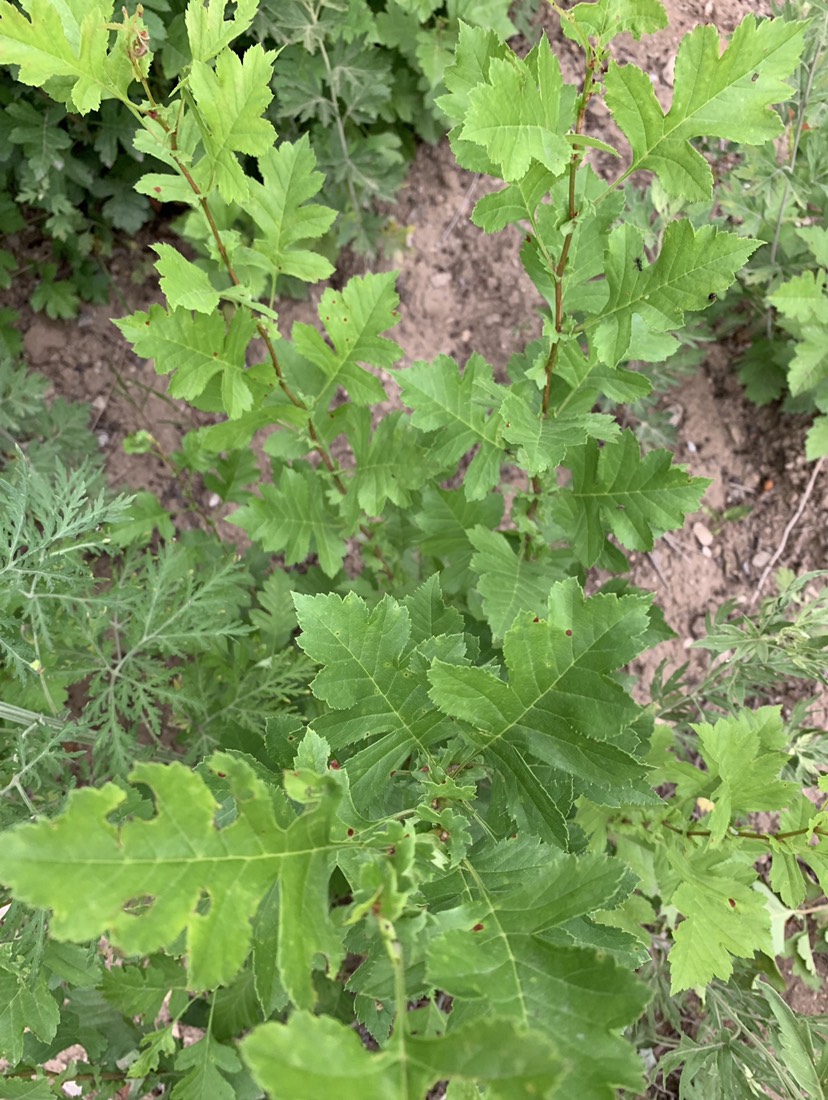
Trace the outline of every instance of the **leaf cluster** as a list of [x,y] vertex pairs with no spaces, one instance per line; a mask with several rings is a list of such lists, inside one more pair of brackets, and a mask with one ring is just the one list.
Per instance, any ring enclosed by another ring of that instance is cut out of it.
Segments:
[[[828,98],[828,14],[820,3],[811,9],[811,33],[797,73],[793,95],[778,108],[785,131],[775,147],[762,147],[743,153],[735,170],[727,174],[716,191],[722,209],[748,234],[764,242],[739,277],[738,298],[749,339],[738,370],[748,397],[761,406],[780,399],[784,410],[814,417],[806,438],[806,457],[812,461],[828,455],[828,367],[822,335],[828,316],[828,259],[826,215],[828,208],[828,144],[825,127]],[[732,315],[738,296],[735,289],[722,306],[723,318]],[[796,17],[795,8],[787,4],[780,14],[791,21]],[[724,318],[718,326],[725,332],[729,324]]]
[[[756,859],[770,853],[772,898],[797,913],[814,879],[823,885],[823,816],[784,774],[790,754],[778,708],[747,709],[696,725],[699,758],[683,759],[674,732],[632,696],[622,670],[667,632],[649,597],[618,576],[598,582],[592,569],[624,573],[627,551],[646,551],[697,507],[705,486],[658,448],[645,452],[605,409],[645,397],[651,386],[634,362],[663,363],[680,347],[676,333],[726,291],[760,242],[691,218],[685,207],[712,197],[712,172],[695,143],[706,137],[760,145],[783,131],[775,110],[804,45],[804,24],[746,18],[724,49],[713,27],[695,29],[679,45],[673,103],[663,109],[645,72],[610,56],[616,33],[650,34],[666,22],[659,2],[579,4],[562,15],[564,31],[584,53],[584,82],[568,85],[546,37],[523,58],[507,48],[505,15],[497,4],[447,4],[448,18],[429,0],[281,4],[278,44],[268,4],[190,0],[154,41],[151,9],[111,22],[111,3],[83,12],[46,0],[20,8],[0,0],[0,57],[85,119],[115,101],[136,121],[135,149],[146,159],[138,193],[188,207],[187,230],[205,245],[195,262],[166,242],[155,247],[163,301],[117,321],[125,338],[169,380],[169,393],[215,418],[183,441],[180,466],[202,474],[255,546],[240,562],[209,536],[133,547],[165,517],[144,497],[114,525],[114,504],[90,499],[80,474],[64,476],[69,496],[20,463],[9,482],[9,629],[34,646],[53,693],[82,670],[95,778],[52,806],[32,805],[28,773],[14,770],[8,784],[27,811],[50,810],[3,833],[0,875],[14,899],[0,962],[11,1005],[4,1050],[18,1085],[82,1030],[91,1053],[87,1091],[169,1088],[172,1097],[423,1097],[445,1086],[454,1097],[609,1097],[642,1087],[642,1062],[622,1032],[640,1018],[651,993],[637,977],[654,929],[670,943],[671,986],[678,992],[731,976],[735,960],[774,953],[772,903],[757,890]],[[522,264],[544,300],[542,334],[498,373],[479,355],[401,365],[395,273],[367,274],[320,294],[317,325],[280,322],[279,280],[321,281],[333,271],[323,244],[338,212],[325,203],[318,133],[280,139],[274,105],[282,95],[297,118],[323,118],[337,140],[347,122],[370,141],[388,81],[383,50],[364,52],[360,35],[404,54],[438,96],[459,164],[499,181],[471,216],[484,233],[520,226]],[[625,214],[625,184],[638,171],[652,172],[675,207],[656,239]],[[602,96],[626,144],[617,151],[584,131],[590,101]],[[20,702],[6,718],[49,737],[54,727]],[[614,178],[602,178],[587,161],[594,146],[620,162]],[[751,830],[754,812],[781,812],[780,830]],[[429,52],[432,19],[454,53]],[[403,407],[387,412],[387,378],[399,385]],[[178,1042],[179,1023],[200,1029],[196,1044]],[[310,695],[295,699],[306,668],[314,668]],[[191,755],[164,764],[175,738]],[[60,1083],[37,1075],[46,1095]]]

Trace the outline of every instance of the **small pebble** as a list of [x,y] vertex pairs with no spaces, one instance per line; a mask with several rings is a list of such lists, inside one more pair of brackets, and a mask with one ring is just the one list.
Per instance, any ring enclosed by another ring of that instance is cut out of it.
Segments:
[[97,437],[98,443],[100,448],[105,448],[109,444],[110,440],[110,434],[106,431],[101,431],[97,433]]
[[759,551],[751,558],[751,563],[754,568],[760,569],[765,567],[770,560],[771,556],[767,551]]
[[221,497],[215,492],[209,495],[208,502],[208,507],[214,508],[218,506],[221,502]]
[[695,454],[698,450],[697,445],[693,442],[688,440],[686,443],[686,448],[691,454]]
[[451,283],[452,277],[450,273],[446,272],[437,272],[431,276],[431,284],[436,288],[441,288],[446,287]]
[[708,548],[713,544],[714,538],[710,530],[702,522],[696,522],[692,528],[692,533],[700,545],[704,548]]

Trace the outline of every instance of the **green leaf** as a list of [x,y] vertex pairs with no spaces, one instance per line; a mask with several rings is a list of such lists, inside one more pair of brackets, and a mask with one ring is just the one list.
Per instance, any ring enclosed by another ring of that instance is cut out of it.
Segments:
[[325,407],[340,386],[346,388],[352,402],[363,405],[372,404],[385,399],[385,392],[380,381],[359,363],[389,369],[403,353],[394,341],[383,338],[380,334],[398,323],[396,310],[399,300],[394,286],[396,277],[394,271],[351,278],[341,292],[328,288],[322,295],[318,312],[333,346],[329,345],[315,328],[304,324],[294,324],[292,331],[293,341],[297,352],[323,370],[326,381],[314,398],[316,406]]
[[55,1037],[60,1019],[60,1010],[57,1002],[48,988],[43,974],[30,981],[13,970],[0,958],[0,1054],[15,1066],[22,1058],[25,1032],[30,1031],[45,1043]]
[[589,439],[614,440],[621,434],[617,424],[610,416],[601,413],[551,410],[551,415],[545,418],[541,415],[539,395],[535,404],[512,390],[501,404],[502,437],[518,448],[517,457],[519,465],[532,476],[541,474],[562,464],[569,448],[584,444]]
[[318,472],[305,465],[292,469],[283,469],[278,483],[261,485],[261,496],[250,499],[245,505],[232,514],[230,521],[243,529],[267,551],[284,553],[287,565],[305,561],[310,553],[317,553],[323,572],[331,578],[340,571],[346,550],[345,538],[348,530],[328,502],[325,483]]
[[796,396],[822,387],[828,378],[828,361],[823,334],[828,317],[828,277],[822,269],[815,271],[804,271],[781,284],[767,299],[777,310],[783,326],[796,338],[795,353],[789,364],[787,381],[792,395]]
[[661,250],[655,262],[638,270],[643,248],[641,233],[630,224],[618,227],[610,234],[605,260],[608,300],[600,312],[594,342],[599,357],[612,368],[630,355],[634,317],[639,315],[650,333],[662,333],[683,327],[685,312],[705,309],[734,282],[735,275],[761,243],[707,225],[696,231],[687,219],[669,223],[665,232]]
[[[329,261],[306,247],[307,242],[319,239],[332,225],[337,215],[335,210],[316,203],[308,204],[308,200],[318,193],[324,182],[324,175],[316,170],[316,159],[306,133],[297,143],[283,142],[258,160],[262,181],[249,180],[249,198],[245,208],[256,224],[257,229],[252,248],[267,263],[267,270],[274,275],[290,275],[308,282],[316,282],[329,276],[334,269]],[[252,258],[248,249],[242,253],[249,263]]]
[[3,1078],[3,1087],[5,1100],[55,1100],[55,1095],[50,1086],[49,1082],[46,1078],[36,1079],[25,1079]]
[[432,942],[428,950],[428,978],[433,985],[455,996],[464,1006],[464,1016],[482,1022],[492,1017],[511,1019],[517,1026],[545,1031],[564,1055],[568,1071],[558,1090],[560,1096],[576,1096],[591,1100],[612,1100],[618,1087],[641,1091],[641,1063],[633,1049],[616,1032],[638,1018],[650,995],[630,972],[600,951],[576,946],[566,929],[569,923],[599,908],[607,898],[613,908],[629,893],[635,880],[619,862],[595,855],[567,856],[532,839],[505,840],[460,867],[450,879],[440,881],[441,900],[463,898],[462,908],[438,915],[452,928]]
[[156,529],[165,540],[172,540],[175,535],[175,529],[169,514],[153,493],[143,490],[136,494],[122,519],[109,527],[109,536],[114,544],[121,547],[148,544]]
[[130,1066],[127,1076],[133,1078],[144,1077],[157,1068],[162,1055],[173,1055],[178,1048],[173,1033],[173,1025],[145,1033],[141,1039],[141,1053]]
[[798,853],[792,850],[787,841],[777,841],[771,838],[770,843],[772,858],[770,878],[771,887],[780,897],[786,906],[793,910],[803,903],[806,893],[806,882],[798,861]]
[[107,1002],[123,1014],[131,1017],[143,1016],[152,1021],[157,1017],[168,994],[173,990],[186,991],[186,975],[181,964],[176,960],[160,955],[150,959],[147,965],[125,965],[104,970],[101,985],[103,995]]
[[717,849],[702,851],[696,850],[683,857],[678,851],[668,850],[667,857],[671,866],[682,880],[670,902],[686,917],[675,929],[673,947],[670,953],[671,993],[702,987],[717,977],[727,982],[733,971],[732,957],[749,958],[758,950],[773,957],[770,914],[761,895],[752,889],[756,876],[751,857],[725,854]]
[[175,1057],[175,1069],[188,1072],[175,1086],[171,1093],[171,1100],[236,1100],[236,1090],[224,1074],[234,1075],[241,1071],[241,1062],[233,1049],[215,1041],[208,1031],[199,1041],[181,1049]]
[[524,221],[532,221],[535,217],[538,206],[549,190],[555,178],[554,174],[537,161],[533,161],[525,175],[501,190],[485,196],[476,203],[471,218],[474,224],[488,233],[498,232],[508,225]]
[[[3,64],[20,66],[17,79],[24,84],[41,87],[53,77],[68,77],[71,81],[71,102],[81,115],[97,109],[112,83],[107,74],[106,63],[109,35],[106,24],[112,13],[113,4],[104,0],[82,5],[63,4],[59,6],[48,0],[32,0],[25,6],[31,21],[16,7],[5,0],[0,0],[0,60]],[[125,94],[128,81],[119,83],[119,90]]]
[[222,197],[228,203],[246,201],[248,194],[248,180],[236,156],[240,153],[260,157],[266,154],[276,139],[276,133],[271,123],[261,116],[273,98],[269,85],[275,54],[255,44],[241,57],[226,49],[218,55],[214,70],[202,61],[194,60],[188,80],[200,115],[199,121],[206,156],[203,161],[196,165],[195,177],[205,192],[217,186]]
[[313,1017],[306,1013],[294,1013],[286,1024],[267,1023],[241,1041],[242,1054],[260,1085],[273,1100],[318,1100],[322,1096],[336,1096],[338,1100],[389,1100],[393,1097],[423,1097],[440,1080],[478,1081],[488,1086],[485,1094],[493,1100],[525,1100],[551,1096],[561,1068],[554,1046],[543,1034],[521,1032],[508,1020],[490,1020],[457,1029],[439,1039],[417,1038],[396,1032],[393,1039],[380,1053],[369,1052],[353,1029],[329,1017]]
[[483,610],[495,640],[501,640],[520,612],[530,612],[534,615],[542,615],[546,611],[550,590],[554,583],[563,579],[566,573],[559,563],[549,558],[533,559],[526,554],[524,546],[500,532],[478,526],[466,534],[475,551],[470,564],[479,577],[477,588],[483,600]]
[[68,320],[76,317],[80,303],[80,297],[75,285],[71,282],[66,280],[54,280],[48,272],[42,272],[40,281],[30,296],[30,306],[37,311],[43,311],[52,319],[59,319]]
[[249,29],[258,9],[258,0],[235,0],[232,19],[225,20],[226,0],[189,0],[184,18],[193,61],[207,62],[227,46],[232,41]]
[[708,822],[712,842],[721,842],[734,819],[755,812],[786,808],[798,790],[797,784],[779,779],[780,772],[788,761],[787,740],[778,707],[763,707],[756,711],[742,710],[738,715],[722,718],[713,725],[704,723],[693,726],[699,736],[700,750],[707,766],[710,790],[709,798],[715,805]]
[[431,363],[419,361],[396,374],[404,400],[414,411],[411,421],[414,426],[426,432],[437,431],[438,435],[429,452],[434,465],[439,468],[453,467],[473,446],[478,449],[465,472],[463,484],[468,501],[482,500],[500,480],[500,469],[503,453],[498,441],[497,419],[492,410],[491,390],[494,385],[492,369],[479,355],[473,354],[461,374],[457,363],[448,356],[440,355]]
[[6,833],[0,859],[0,880],[9,884],[22,901],[52,909],[51,931],[54,938],[83,941],[107,934],[113,944],[128,954],[146,955],[170,946],[186,932],[188,987],[205,990],[230,981],[244,962],[252,942],[250,920],[265,893],[277,878],[280,884],[279,966],[284,984],[296,1004],[312,1008],[315,998],[310,972],[318,952],[336,969],[342,954],[338,934],[328,917],[328,888],[333,852],[329,840],[330,825],[338,802],[338,788],[333,778],[326,779],[324,798],[284,828],[275,820],[270,790],[243,760],[224,753],[215,753],[209,767],[224,774],[238,812],[232,823],[217,829],[215,820],[219,807],[202,779],[183,765],[138,764],[130,778],[154,791],[156,814],[150,821],[136,818],[114,827],[107,818],[127,797],[116,784],[72,791],[66,811],[54,819],[23,825]]
[[828,268],[828,226],[813,226],[797,227],[795,231],[797,236],[803,241],[819,266],[823,268]]
[[261,480],[261,472],[256,455],[251,448],[238,449],[230,452],[226,458],[217,458],[213,472],[203,474],[204,487],[211,492],[216,492],[222,501],[239,502],[248,499],[250,494],[246,487]]
[[815,419],[806,436],[806,457],[808,461],[815,461],[828,455],[828,415],[822,415]]
[[420,443],[420,435],[412,428],[409,418],[398,412],[386,414],[379,422],[375,431],[371,431],[371,412],[367,409],[356,409],[352,415],[348,438],[356,463],[356,469],[349,484],[345,507],[346,514],[355,523],[361,513],[373,517],[381,516],[388,500],[401,508],[411,504],[411,491],[422,486],[430,473]]
[[686,513],[696,510],[709,480],[688,475],[683,467],[673,465],[671,453],[665,450],[652,451],[641,457],[638,442],[631,431],[625,429],[619,440],[600,448],[592,440],[579,452],[571,451],[572,486],[557,495],[552,504],[553,514],[570,537],[573,550],[584,565],[592,566],[603,553],[606,542],[604,531],[607,527],[625,548],[637,550],[651,550],[656,537],[664,532],[682,527]]
[[[561,346],[550,390],[550,414],[556,418],[577,413],[586,414],[591,412],[599,396],[603,395],[618,403],[632,403],[648,396],[653,388],[644,374],[620,368],[609,368],[597,358],[592,348],[588,360],[577,340],[566,340]],[[540,341],[542,352],[526,375],[542,387],[545,383],[545,366],[549,351],[544,341]]]
[[797,1017],[790,1007],[768,983],[762,982],[757,986],[767,1001],[778,1026],[785,1066],[808,1097],[814,1100],[823,1100],[824,1093],[820,1070],[822,1060],[815,1056],[811,1030],[804,1021]]
[[160,256],[155,266],[161,277],[160,285],[170,307],[174,310],[179,308],[210,314],[217,309],[220,298],[219,292],[214,289],[207,274],[169,245],[161,243],[150,246]]
[[577,173],[575,184],[575,201],[578,209],[587,209],[590,215],[573,222],[563,220],[560,211],[569,208],[568,178],[561,178],[551,186],[549,202],[540,206],[531,222],[533,233],[526,237],[521,248],[521,260],[531,279],[552,309],[556,308],[557,276],[550,262],[552,257],[559,256],[566,243],[568,248],[567,262],[562,281],[564,312],[577,316],[600,313],[606,301],[607,287],[598,277],[604,274],[604,257],[611,225],[618,219],[624,206],[624,195],[620,192],[607,193],[605,182],[588,166]]
[[667,14],[660,0],[600,0],[594,3],[580,3],[563,13],[561,26],[567,37],[583,43],[586,37],[593,37],[602,47],[622,33],[629,33],[638,41],[644,34],[653,34],[667,27],[668,23]]
[[504,638],[503,651],[508,680],[488,669],[449,664],[436,659],[429,673],[431,699],[446,713],[469,724],[463,736],[508,774],[523,760],[528,771],[520,784],[527,801],[537,797],[538,779],[530,770],[534,763],[547,765],[579,780],[591,799],[607,805],[633,796],[647,769],[634,755],[637,739],[628,728],[639,717],[639,709],[612,675],[644,648],[641,639],[648,628],[648,598],[638,596],[597,595],[587,600],[574,578],[553,585],[548,597],[548,618],[537,618],[529,612],[519,616]]
[[502,59],[495,57],[488,62],[487,83],[470,88],[467,95],[468,107],[460,135],[463,139],[483,146],[491,160],[499,166],[504,179],[513,183],[525,176],[533,159],[554,175],[562,173],[572,157],[572,150],[564,135],[570,126],[574,99],[574,89],[563,84],[559,63],[545,36],[527,58],[520,61],[514,54]]
[[611,62],[605,80],[607,106],[632,147],[633,160],[627,174],[644,169],[655,173],[669,196],[696,202],[711,198],[713,178],[706,160],[689,144],[692,138],[706,136],[756,145],[780,136],[784,125],[771,105],[790,99],[791,87],[784,80],[794,71],[803,48],[805,23],[782,20],[759,20],[749,13],[736,29],[726,49],[721,53],[718,30],[711,25],[697,27],[683,38],[676,57],[674,102],[666,116],[659,104],[649,77],[639,67]]
[[8,290],[11,286],[13,281],[13,276],[17,270],[18,264],[16,259],[13,254],[3,249],[0,249],[0,289]]
[[463,490],[444,490],[427,486],[422,493],[422,510],[413,517],[422,534],[417,543],[422,553],[441,559],[440,582],[445,593],[466,589],[468,583],[467,574],[473,551],[468,532],[477,525],[493,531],[499,526],[503,513],[503,498],[498,494],[490,494],[479,501],[468,501]]
[[804,271],[782,283],[768,296],[768,300],[785,320],[805,323],[817,321],[823,323],[828,319],[828,295],[825,290],[828,283],[828,273],[821,269],[815,271]]
[[[442,604],[438,578],[434,577],[401,603],[387,596],[373,609],[352,593],[343,599],[335,595],[293,596],[302,633],[297,643],[311,658],[324,666],[312,684],[313,692],[335,712],[316,719],[313,725],[337,754],[353,745],[358,750],[348,758],[348,772],[355,797],[377,800],[384,792],[390,775],[412,751],[422,754],[425,761],[431,762],[430,747],[455,732],[455,725],[428,702],[425,661],[435,651],[463,659],[462,619],[456,611],[446,611]],[[428,633],[423,633],[421,623],[428,623]]]
[[256,330],[255,321],[244,309],[236,309],[228,326],[222,313],[194,314],[185,309],[164,310],[160,305],[152,305],[148,313],[139,312],[114,322],[141,357],[154,360],[156,372],[160,374],[175,372],[169,386],[170,395],[191,401],[201,395],[215,375],[220,375],[222,400],[227,415],[233,420],[253,406],[253,393],[246,380],[246,349]]
[[825,343],[823,326],[806,325],[801,330],[795,346],[795,354],[788,367],[788,384],[791,394],[795,396],[815,390],[822,392],[828,379],[828,350]]
[[490,62],[494,58],[505,60],[511,56],[509,49],[498,38],[492,29],[472,26],[460,21],[458,38],[453,65],[447,65],[443,75],[444,82],[449,94],[438,98],[435,103],[448,117],[453,125],[450,137],[452,150],[459,165],[469,170],[477,172],[496,173],[496,169],[482,147],[461,137],[462,127],[469,109],[471,92],[486,83]]

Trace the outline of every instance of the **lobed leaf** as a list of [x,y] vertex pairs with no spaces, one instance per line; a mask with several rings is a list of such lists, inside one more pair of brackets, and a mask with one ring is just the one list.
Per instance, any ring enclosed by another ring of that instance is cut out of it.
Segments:
[[671,903],[686,917],[674,931],[674,945],[670,953],[671,993],[702,987],[717,977],[728,981],[733,971],[732,957],[749,958],[758,950],[773,957],[770,913],[761,894],[752,889],[756,876],[752,857],[740,854],[732,855],[713,850],[690,852],[686,857],[675,851],[667,851],[668,861],[682,882],[672,895]]
[[325,408],[338,387],[346,388],[352,402],[363,405],[376,403],[385,399],[385,392],[379,379],[359,364],[368,364],[375,367],[390,368],[401,355],[401,349],[394,341],[381,337],[382,333],[398,323],[396,310],[399,300],[395,290],[395,272],[352,277],[341,292],[328,288],[322,295],[318,312],[330,339],[330,346],[316,329],[304,324],[293,325],[292,336],[296,351],[322,370],[326,380],[321,389],[315,396],[315,405]]
[[280,886],[279,966],[285,987],[296,1004],[311,1008],[315,1000],[311,972],[316,954],[321,952],[335,970],[342,956],[339,935],[328,917],[328,887],[333,855],[329,832],[339,798],[339,788],[331,777],[320,802],[284,827],[275,820],[271,791],[240,758],[216,752],[209,766],[225,775],[238,812],[233,822],[219,829],[215,823],[219,806],[203,780],[183,765],[137,764],[130,779],[153,790],[156,812],[152,820],[131,819],[116,827],[107,820],[127,796],[116,784],[72,791],[66,810],[56,818],[23,825],[6,833],[0,860],[0,879],[11,886],[20,900],[52,909],[51,932],[56,939],[81,942],[107,934],[114,945],[129,954],[144,955],[172,946],[183,932],[186,936],[188,983],[191,989],[209,989],[233,979],[251,948],[251,919],[268,888],[278,879]]
[[258,0],[235,0],[232,18],[225,21],[226,0],[190,0],[186,7],[185,23],[193,61],[206,62],[210,60],[250,27],[258,9]]
[[465,472],[463,486],[468,501],[482,500],[500,480],[500,467],[503,455],[497,436],[497,419],[491,407],[493,403],[490,395],[494,388],[492,369],[479,355],[473,354],[469,359],[462,373],[453,359],[440,354],[432,363],[418,361],[396,375],[402,390],[403,399],[414,411],[410,422],[423,431],[438,433],[430,452],[433,462],[440,467],[453,467],[465,453],[476,447],[477,451]]
[[192,310],[201,313],[211,314],[216,311],[220,298],[220,293],[214,289],[206,272],[187,259],[170,245],[161,243],[151,246],[160,258],[155,265],[160,277],[160,285],[169,305],[173,309]]
[[169,389],[170,395],[192,401],[203,393],[215,376],[219,376],[222,404],[230,419],[238,418],[253,406],[253,393],[246,378],[246,353],[248,345],[256,330],[255,322],[247,311],[240,309],[235,311],[228,326],[221,312],[194,314],[183,308],[168,310],[153,304],[148,313],[138,312],[114,322],[133,346],[137,354],[155,361],[155,371],[161,375],[175,371]]
[[332,225],[337,215],[333,209],[317,203],[307,203],[320,191],[325,177],[316,170],[316,159],[306,134],[297,143],[283,142],[258,159],[261,181],[249,179],[249,198],[245,208],[256,224],[257,232],[251,249],[243,252],[246,261],[261,258],[271,275],[290,275],[308,282],[316,282],[329,276],[334,269],[327,259],[307,247],[308,242],[319,239]]
[[344,598],[335,595],[293,596],[302,633],[298,644],[311,658],[324,666],[312,684],[314,694],[326,702],[333,712],[316,719],[313,725],[336,753],[353,745],[358,749],[347,761],[354,795],[375,802],[386,792],[390,776],[413,750],[432,763],[431,746],[455,732],[454,724],[430,703],[427,692],[426,666],[433,652],[459,660],[464,660],[463,622],[458,612],[444,608],[436,575],[401,603],[386,595],[374,609],[352,593]]
[[54,77],[68,77],[71,82],[70,101],[79,114],[86,114],[99,107],[103,98],[117,91],[124,97],[132,75],[114,83],[107,69],[107,55],[110,33],[106,26],[113,13],[113,0],[101,0],[80,6],[77,12],[71,4],[56,5],[49,0],[30,0],[24,7],[29,17],[7,0],[0,0],[0,64],[20,66],[17,79],[24,84],[41,87]]
[[45,977],[42,973],[32,978],[16,973],[8,962],[0,957],[0,1054],[14,1066],[23,1058],[25,1032],[30,1031],[42,1041],[47,1042],[54,1038],[60,1021],[60,1010],[57,1002],[47,985]]
[[[567,930],[582,917],[603,906],[614,908],[629,894],[635,879],[620,862],[595,855],[565,855],[530,838],[504,841],[475,856],[438,884],[438,895],[425,890],[449,930],[436,938],[428,948],[428,977],[433,984],[457,997],[464,1004],[464,1018],[484,1022],[492,1017],[510,1019],[516,1026],[547,1033],[565,1057],[566,1070],[559,1095],[577,1095],[592,1100],[612,1100],[618,1087],[640,1090],[641,1064],[627,1043],[616,1034],[618,1029],[638,1018],[649,997],[647,989],[625,968],[596,948],[579,946]],[[443,911],[443,904],[462,900],[461,908]]]
[[261,485],[261,496],[252,498],[232,514],[230,521],[242,528],[267,551],[284,553],[287,565],[305,561],[311,552],[317,553],[323,572],[331,578],[340,571],[346,550],[345,538],[348,529],[327,500],[327,484],[317,471],[303,464],[293,468],[283,468],[278,482]]
[[306,1013],[294,1013],[286,1024],[268,1023],[243,1040],[240,1048],[256,1079],[274,1100],[315,1100],[324,1095],[334,1095],[340,1100],[388,1100],[392,1097],[422,1097],[441,1080],[486,1084],[486,1095],[494,1100],[527,1100],[538,1097],[552,1097],[561,1071],[555,1045],[544,1035],[523,1032],[507,1020],[482,1021],[472,1026],[460,1027],[440,1038],[417,1038],[398,1032],[382,1052],[369,1052],[353,1029],[330,1017],[314,1017]]
[[598,355],[610,368],[635,354],[631,349],[634,317],[639,316],[650,333],[664,333],[683,326],[685,312],[705,309],[732,284],[738,271],[761,243],[711,226],[695,230],[690,221],[686,219],[669,223],[665,232],[660,253],[655,262],[646,266],[642,264],[643,246],[640,231],[630,224],[618,227],[610,233],[605,259],[608,298],[599,313],[593,344]]
[[508,680],[492,670],[435,660],[429,672],[430,698],[447,714],[465,722],[464,738],[502,773],[513,776],[528,805],[537,804],[541,816],[531,819],[546,839],[566,843],[561,810],[542,797],[543,785],[533,770],[542,765],[574,778],[589,797],[603,804],[649,797],[643,781],[646,768],[636,756],[637,738],[630,730],[640,711],[612,674],[644,648],[643,637],[649,626],[647,597],[598,595],[587,600],[574,577],[551,586],[545,619],[527,612],[520,615],[504,637],[503,651]]
[[469,566],[478,574],[477,589],[482,598],[484,613],[495,640],[501,640],[521,612],[544,613],[548,603],[549,593],[553,585],[564,578],[569,558],[567,554],[562,562],[550,556],[536,560],[529,556],[521,544],[517,544],[505,534],[479,525],[467,532],[467,537],[475,551]]
[[799,789],[796,783],[779,779],[780,772],[788,760],[787,739],[778,707],[763,707],[756,711],[742,711],[738,715],[722,718],[714,724],[702,723],[693,727],[698,734],[701,753],[707,766],[706,796],[715,804],[707,824],[712,834],[712,841],[721,841],[734,820],[754,811],[765,811],[785,808]]
[[244,202],[248,196],[248,181],[236,154],[264,156],[275,142],[276,134],[272,124],[261,116],[273,98],[269,86],[275,54],[255,44],[241,58],[228,49],[218,54],[214,69],[202,61],[194,60],[190,72],[189,83],[199,114],[199,122],[205,153],[204,160],[196,164],[195,177],[205,193],[216,186],[225,202]]
[[771,105],[788,100],[792,89],[784,80],[794,71],[804,46],[805,23],[785,20],[759,20],[749,13],[735,30],[726,49],[720,54],[719,32],[711,25],[699,26],[685,36],[679,47],[675,69],[675,89],[671,108],[665,115],[656,97],[650,78],[636,66],[611,63],[605,79],[606,103],[615,120],[630,142],[634,158],[627,174],[643,169],[654,172],[670,196],[695,202],[711,198],[713,178],[706,160],[690,143],[691,138],[706,136],[750,144],[760,144],[781,135],[783,124]]
[[506,58],[491,57],[485,81],[471,88],[467,94],[468,106],[460,134],[461,138],[484,147],[489,158],[498,166],[504,179],[512,183],[525,176],[534,160],[554,175],[562,173],[572,158],[572,149],[564,136],[571,124],[575,89],[564,86],[558,61],[545,36],[524,61],[511,54]]
[[667,27],[668,23],[667,13],[660,0],[598,0],[592,3],[579,3],[562,14],[562,29],[567,37],[583,43],[585,36],[594,38],[602,47],[622,33],[629,33],[638,41],[644,34],[653,34]]
[[630,430],[624,430],[619,440],[599,449],[597,443],[590,440],[579,453],[571,452],[572,486],[558,494],[552,505],[553,513],[570,538],[573,550],[584,565],[591,566],[601,557],[606,544],[605,525],[627,549],[650,550],[660,533],[682,527],[686,513],[696,510],[709,481],[703,478],[689,476],[683,467],[673,465],[671,453],[665,450],[652,451],[641,457],[638,441]]

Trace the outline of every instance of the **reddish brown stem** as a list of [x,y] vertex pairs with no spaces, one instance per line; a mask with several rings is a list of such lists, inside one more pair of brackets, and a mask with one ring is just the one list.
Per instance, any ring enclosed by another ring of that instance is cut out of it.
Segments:
[[[808,828],[804,828],[775,833],[746,831],[739,830],[738,832],[724,834],[734,839],[781,840],[806,835],[810,832],[821,837],[828,836],[828,831],[817,827],[812,830]],[[682,836],[689,837],[710,837],[713,833],[709,830],[684,830],[665,820],[661,824],[670,830]]]
[[[186,165],[176,156],[176,165],[196,197],[209,227],[222,262],[234,286],[240,286],[240,281],[234,269],[207,198],[202,192]],[[266,348],[280,387],[290,402],[297,408],[308,411],[306,403],[292,389],[287,382],[266,325],[258,319],[256,323],[257,330]],[[329,451],[319,438],[313,419],[309,414],[307,421],[307,430],[314,449],[325,467],[331,475],[333,483],[342,495],[347,494],[347,487],[337,470],[336,465]],[[146,90],[153,108],[147,113],[168,133],[172,154],[177,152],[177,132],[158,116],[151,94]],[[379,547],[374,546],[373,552],[389,580],[393,582],[393,572],[385,560]],[[373,535],[368,527],[362,523],[359,530],[369,542]]]
[[[570,250],[574,231],[571,225],[579,215],[576,206],[576,192],[577,172],[583,156],[576,150],[572,156],[569,167],[568,212],[570,231],[566,236],[554,271],[555,285],[555,330],[558,338],[552,343],[545,367],[545,383],[542,397],[541,416],[546,419],[549,412],[552,382],[558,359],[561,334],[563,330],[563,279]],[[584,86],[574,129],[574,134],[580,134],[583,128],[587,106],[593,92],[596,58],[590,54],[587,58]],[[536,513],[543,486],[539,477],[535,476],[531,481],[531,489],[534,498],[527,511],[527,517],[531,519]]]

